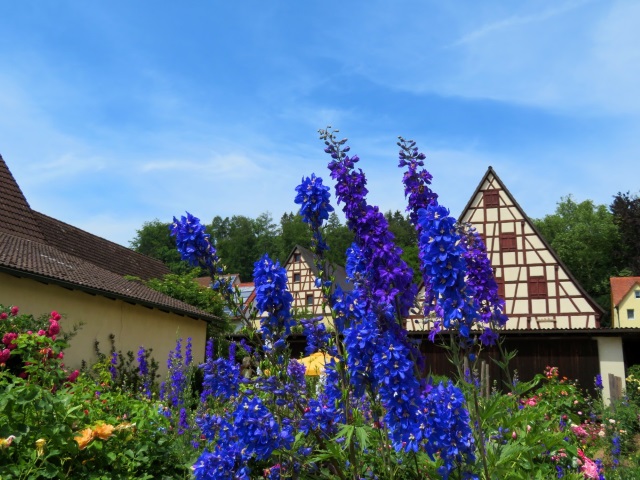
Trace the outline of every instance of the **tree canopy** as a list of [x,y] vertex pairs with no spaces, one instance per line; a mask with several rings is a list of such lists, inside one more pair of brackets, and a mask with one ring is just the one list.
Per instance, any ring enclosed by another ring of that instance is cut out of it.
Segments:
[[631,275],[635,276],[640,275],[640,197],[628,193],[618,193],[610,206],[614,222],[619,230],[621,241],[621,247],[619,251],[621,263],[629,269]]
[[609,277],[620,275],[625,266],[616,252],[620,249],[621,239],[618,228],[614,222],[614,216],[605,205],[596,205],[590,199],[577,204],[571,195],[560,200],[554,213],[533,221],[537,228],[587,292],[609,313],[610,307],[610,296]]

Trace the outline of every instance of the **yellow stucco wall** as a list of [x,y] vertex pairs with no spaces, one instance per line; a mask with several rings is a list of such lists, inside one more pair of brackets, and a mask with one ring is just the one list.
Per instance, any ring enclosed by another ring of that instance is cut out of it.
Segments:
[[[624,328],[636,328],[640,327],[640,298],[636,298],[635,292],[640,290],[640,286],[636,284],[619,303],[617,307],[614,310],[614,326]],[[632,320],[628,318],[628,310],[633,310],[634,319]]]
[[192,338],[194,362],[203,362],[206,339],[206,322],[183,316],[107,298],[36,281],[0,273],[0,304],[18,306],[21,313],[27,313],[36,316],[56,310],[64,317],[60,323],[62,330],[69,330],[73,324],[85,323],[72,342],[65,354],[65,364],[71,368],[78,368],[83,359],[90,363],[95,362],[94,343],[97,338],[103,352],[108,353],[110,344],[108,338],[111,333],[115,334],[116,350],[137,352],[140,346],[153,349],[152,355],[160,365],[160,375],[165,376],[167,356],[170,350],[175,349],[176,338]]

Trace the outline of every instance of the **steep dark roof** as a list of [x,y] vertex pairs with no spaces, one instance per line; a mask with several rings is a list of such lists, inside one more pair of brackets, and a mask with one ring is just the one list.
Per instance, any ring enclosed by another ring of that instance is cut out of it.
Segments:
[[135,276],[145,280],[162,277],[170,272],[169,268],[160,261],[139,253],[43,214],[34,211],[33,215],[45,239],[46,244],[55,247],[63,252],[71,254],[117,274]]
[[217,321],[217,318],[192,306],[151,289],[138,282],[124,279],[124,275],[133,275],[145,279],[162,276],[170,271],[158,261],[32,210],[6,164],[0,155],[0,271],[19,277],[31,278],[40,282],[56,284],[68,288],[178,314],[185,315],[202,320]]
[[1,155],[0,156],[0,232],[10,233],[17,236],[38,240],[44,239],[33,216],[32,211],[27,201]]

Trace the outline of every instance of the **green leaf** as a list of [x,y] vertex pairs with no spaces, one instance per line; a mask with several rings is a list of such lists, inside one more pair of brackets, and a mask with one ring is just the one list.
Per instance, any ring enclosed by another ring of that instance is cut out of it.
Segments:
[[357,440],[359,444],[360,450],[363,451],[368,447],[369,443],[369,431],[367,427],[359,426],[361,427],[355,427],[355,432]]

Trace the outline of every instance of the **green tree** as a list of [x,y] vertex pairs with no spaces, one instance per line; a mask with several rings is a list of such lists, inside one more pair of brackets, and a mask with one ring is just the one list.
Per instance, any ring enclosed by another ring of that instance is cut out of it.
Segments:
[[337,214],[332,211],[324,229],[324,235],[325,241],[330,248],[327,253],[327,259],[332,263],[338,265],[345,266],[346,262],[346,250],[350,247],[354,240],[353,232],[345,225],[341,223]]
[[165,223],[155,218],[155,220],[144,223],[140,229],[136,231],[136,236],[129,242],[132,249],[137,252],[159,260],[169,268],[172,273],[181,274],[185,274],[193,269],[187,262],[181,260],[180,255],[177,250],[174,238],[170,234],[170,223]]
[[420,266],[417,243],[418,243],[417,231],[407,216],[403,215],[400,211],[397,210],[394,212],[389,211],[385,213],[385,217],[389,225],[389,230],[395,235],[396,243],[403,251],[402,258],[413,270],[414,274],[414,282],[418,283],[421,279]]
[[224,332],[229,330],[229,319],[224,309],[225,303],[223,298],[216,292],[210,288],[202,286],[195,280],[197,276],[198,272],[194,270],[185,274],[170,274],[166,275],[161,279],[153,279],[143,282],[146,286],[181,301],[198,308],[214,316],[218,317],[219,321],[215,322],[209,323],[207,330],[208,336],[216,336]]
[[609,277],[618,275],[621,265],[615,253],[620,247],[620,235],[612,213],[603,205],[595,205],[590,199],[577,204],[571,196],[561,198],[558,203],[555,213],[533,221],[538,229],[583,287],[608,314],[610,307]]
[[258,258],[266,253],[272,258],[279,258],[281,251],[279,239],[280,233],[277,225],[273,222],[273,218],[270,212],[265,212],[258,216],[254,221],[254,231],[256,238],[256,251]]
[[631,275],[640,275],[640,197],[626,193],[618,193],[609,207],[613,215],[614,223],[618,226],[621,240],[621,247],[619,251],[621,263],[629,269]]
[[280,251],[278,259],[282,262],[286,261],[286,256],[289,255],[295,246],[299,245],[305,248],[310,248],[312,236],[308,225],[304,223],[301,216],[296,213],[291,212],[283,214],[280,220]]
[[258,244],[255,232],[254,220],[245,216],[235,215],[229,220],[228,229],[228,233],[226,237],[216,238],[215,244],[218,253],[228,273],[238,273],[243,281],[250,281],[253,277],[253,266],[260,256],[257,249]]

